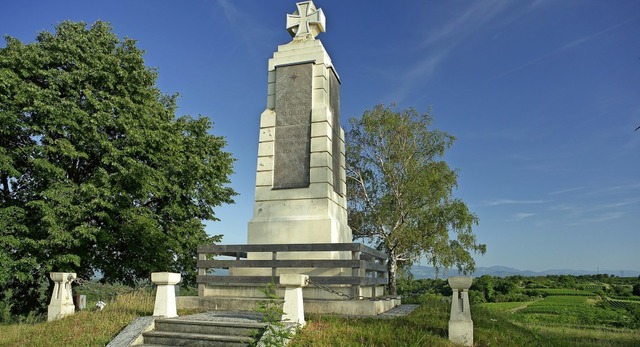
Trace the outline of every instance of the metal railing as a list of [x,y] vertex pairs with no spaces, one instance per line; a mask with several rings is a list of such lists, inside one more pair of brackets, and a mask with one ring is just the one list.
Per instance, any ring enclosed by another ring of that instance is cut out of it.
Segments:
[[[349,285],[353,288],[351,297],[359,297],[361,287],[373,287],[388,284],[386,261],[388,257],[384,253],[359,243],[318,243],[314,244],[264,244],[242,245],[209,245],[197,247],[199,259],[197,263],[198,271],[197,281],[199,288],[199,293],[204,293],[204,286],[208,284],[219,286],[230,285],[264,285],[272,281],[277,281],[277,274],[288,269],[309,273],[311,282],[324,286],[340,286]],[[271,269],[270,275],[234,275],[240,271],[235,271],[230,275],[210,275],[210,269],[231,269],[249,269],[264,268]],[[350,252],[350,259],[331,259],[330,254],[320,259],[302,259],[300,252],[307,253],[312,252],[317,255],[326,252]],[[320,269],[351,269],[351,275],[329,275],[319,276],[313,275],[313,270]],[[222,257],[231,257],[232,259],[219,259]],[[257,253],[266,255],[252,256]],[[254,259],[256,258],[271,258],[269,259]],[[376,290],[372,288],[373,296]],[[292,256],[292,252],[299,253]],[[248,254],[253,255],[248,259]]]

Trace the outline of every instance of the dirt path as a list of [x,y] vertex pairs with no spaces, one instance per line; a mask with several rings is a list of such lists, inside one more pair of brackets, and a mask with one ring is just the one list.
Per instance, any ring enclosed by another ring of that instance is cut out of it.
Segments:
[[542,299],[536,299],[536,300],[528,302],[522,303],[524,304],[509,310],[507,311],[511,314],[513,314],[517,312]]

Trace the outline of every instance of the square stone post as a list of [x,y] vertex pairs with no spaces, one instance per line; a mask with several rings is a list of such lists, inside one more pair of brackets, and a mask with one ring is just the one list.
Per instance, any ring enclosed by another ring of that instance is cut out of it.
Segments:
[[460,276],[448,277],[448,282],[453,291],[451,303],[451,310],[449,324],[449,341],[466,346],[473,346],[473,322],[471,318],[468,290],[472,283],[472,277]]
[[283,313],[282,320],[297,324],[302,327],[306,324],[304,315],[303,296],[302,287],[306,286],[308,281],[309,275],[293,274],[280,274],[280,284],[285,286],[285,291]]
[[50,303],[48,307],[47,321],[51,321],[60,319],[68,315],[74,314],[75,310],[73,299],[71,284],[73,280],[77,278],[76,273],[51,272],[50,275],[51,280],[55,283]]
[[181,275],[178,273],[161,272],[151,273],[151,281],[157,285],[157,290],[154,309],[153,316],[163,316],[169,318],[178,316],[177,313],[175,293],[175,285],[181,281]]

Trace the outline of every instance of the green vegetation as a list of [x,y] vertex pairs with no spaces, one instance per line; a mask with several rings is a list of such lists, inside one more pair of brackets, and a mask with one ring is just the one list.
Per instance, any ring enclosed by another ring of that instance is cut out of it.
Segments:
[[[515,277],[495,278],[487,276],[478,282],[482,285],[493,284],[498,294],[493,298],[509,298],[512,293],[502,293],[505,287],[529,298],[525,301],[479,302],[472,304],[475,346],[640,346],[640,330],[637,325],[638,317],[633,314],[640,304],[640,296],[619,298],[601,297],[597,294],[583,295],[585,289],[552,288],[566,283],[553,276],[534,278]],[[447,338],[451,290],[442,279],[413,280],[405,279],[399,282],[399,290],[406,291],[403,301],[421,304],[411,315],[392,319],[354,318],[325,315],[307,315],[307,325],[292,338],[291,346],[453,346]],[[88,293],[116,293],[103,312],[93,309],[94,302],[89,302],[89,309],[55,322],[44,323],[35,319],[17,324],[0,324],[0,346],[103,346],[136,317],[150,315],[153,309],[153,292],[148,288],[134,289],[126,286],[104,286],[95,284],[85,288]],[[605,283],[591,277],[572,276],[576,287],[584,288],[585,283],[592,283],[595,290],[617,293],[615,286],[632,286],[638,278],[606,278]],[[282,313],[278,307],[265,308],[277,316]],[[474,297],[478,300],[484,299],[483,294],[473,289]],[[527,296],[528,287],[537,287]],[[506,286],[505,282],[513,282],[515,286]],[[618,303],[624,303],[624,307],[615,307]],[[179,315],[194,313],[180,311]]]
[[[470,297],[472,301],[472,314],[476,328],[480,328],[487,319],[494,324],[505,321],[519,328],[535,333],[539,336],[550,337],[548,341],[532,340],[525,345],[562,346],[634,346],[640,343],[640,296],[632,296],[632,288],[640,282],[640,278],[623,278],[605,275],[572,276],[563,275],[534,277],[512,276],[504,278],[484,276],[475,279],[470,291]],[[438,279],[426,279],[414,280],[409,277],[403,280],[399,286],[407,297],[414,298],[413,292],[422,295],[450,295],[450,290],[446,284],[446,280]],[[512,329],[501,329],[493,330],[493,334],[511,333]]]
[[[148,316],[153,313],[154,295],[152,291],[146,290],[137,290],[116,296],[113,300],[107,301],[107,305],[103,311],[99,311],[94,308],[96,301],[88,301],[88,308],[75,314],[53,322],[42,322],[43,317],[15,324],[0,324],[0,346],[14,347],[31,346],[104,346],[121,330],[137,317]],[[110,292],[114,288],[104,288]]]
[[435,267],[455,267],[466,272],[472,272],[476,265],[470,252],[484,254],[487,246],[478,243],[471,227],[478,222],[477,216],[471,212],[462,200],[454,196],[454,190],[457,186],[457,171],[448,166],[443,157],[455,140],[453,136],[432,127],[432,119],[429,113],[420,114],[414,109],[399,110],[395,108],[379,105],[370,110],[365,111],[361,118],[350,118],[350,128],[346,135],[346,181],[347,185],[349,224],[353,232],[354,239],[363,238],[388,255],[389,294],[397,294],[396,279],[398,273],[411,266],[413,262],[424,256]]
[[26,44],[7,35],[5,47],[0,48],[0,265],[0,321],[9,321],[44,312],[53,284],[48,278],[50,272],[74,272],[86,280],[99,271],[106,282],[120,282],[133,285],[156,271],[182,272],[184,282],[189,283],[195,280],[196,246],[219,241],[219,237],[208,236],[201,220],[215,220],[214,207],[224,203],[231,203],[235,192],[227,186],[234,159],[224,150],[226,139],[211,134],[212,122],[206,117],[176,116],[177,95],[165,95],[156,87],[157,71],[144,65],[143,52],[130,37],[120,40],[107,22],[97,22],[89,27],[84,23],[61,22],[53,33],[44,31],[37,36],[35,42]]
[[261,345],[265,347],[277,347],[285,345],[288,340],[294,335],[294,332],[297,327],[293,326],[291,327],[281,320],[284,313],[282,309],[282,299],[276,295],[276,287],[274,281],[273,281],[260,291],[265,295],[265,300],[260,302],[255,312],[262,314],[262,322],[267,324],[266,328],[262,336]]

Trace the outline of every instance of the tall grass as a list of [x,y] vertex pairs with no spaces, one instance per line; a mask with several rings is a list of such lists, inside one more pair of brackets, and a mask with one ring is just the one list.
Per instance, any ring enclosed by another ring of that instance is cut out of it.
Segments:
[[28,323],[5,325],[0,325],[0,346],[90,346],[105,346],[121,330],[134,319],[140,316],[147,316],[153,314],[154,294],[151,290],[140,290],[120,295],[108,302],[106,308],[101,312],[91,306],[87,309],[66,317],[60,320],[50,322]]

